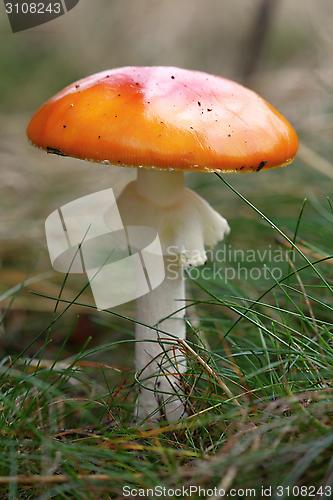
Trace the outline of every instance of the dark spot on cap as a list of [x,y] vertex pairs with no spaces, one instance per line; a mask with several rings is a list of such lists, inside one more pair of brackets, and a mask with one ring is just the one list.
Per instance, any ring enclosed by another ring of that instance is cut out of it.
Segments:
[[228,134],[228,137],[231,137],[231,134]]
[[242,166],[241,165],[240,170],[242,170],[246,167]]
[[199,107],[201,106],[201,102],[199,100],[197,103]]
[[210,112],[212,111],[212,108],[207,108],[207,111]]
[[80,88],[80,86],[81,85],[77,84],[75,86],[76,89]]
[[175,79],[175,76],[173,75],[172,74],[171,79]]
[[63,128],[66,129],[67,127],[66,123],[65,125],[64,123]]
[[269,162],[265,161],[261,161],[258,165],[256,169],[256,171],[260,171],[261,169],[265,167],[265,165]]
[[190,128],[191,129],[193,130],[193,127],[191,125]]
[[107,75],[106,78],[110,78],[110,75]]
[[60,150],[56,148],[48,146],[47,147],[47,153],[51,154],[55,154],[61,156],[68,156]]
[[101,139],[101,136],[99,134],[98,139]]
[[119,93],[118,96],[119,97],[122,95]]
[[119,117],[117,116],[119,115],[115,115],[115,118]]

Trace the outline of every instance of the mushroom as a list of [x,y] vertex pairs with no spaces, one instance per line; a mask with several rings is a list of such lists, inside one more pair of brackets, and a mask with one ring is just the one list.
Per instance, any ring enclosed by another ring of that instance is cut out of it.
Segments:
[[69,86],[43,105],[35,114],[28,127],[28,137],[33,144],[49,152],[102,163],[137,168],[137,179],[127,185],[117,201],[124,225],[144,225],[156,229],[161,241],[165,261],[166,277],[162,284],[137,300],[135,336],[136,340],[135,366],[141,383],[136,409],[137,418],[155,420],[162,417],[173,422],[186,415],[185,400],[181,375],[186,371],[186,362],[182,347],[186,332],[184,318],[185,298],[184,267],[204,265],[206,258],[205,247],[214,247],[230,231],[227,221],[196,193],[185,187],[184,172],[256,172],[291,163],[297,151],[297,135],[287,120],[272,106],[252,91],[232,81],[201,72],[169,67],[124,67],[92,75]]

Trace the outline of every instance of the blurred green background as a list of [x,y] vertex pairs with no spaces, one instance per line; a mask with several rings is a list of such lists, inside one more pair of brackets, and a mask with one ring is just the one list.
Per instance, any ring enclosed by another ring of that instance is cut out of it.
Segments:
[[[53,310],[53,302],[31,295],[31,289],[56,295],[63,276],[52,274],[44,237],[44,222],[47,215],[62,204],[85,194],[111,186],[118,193],[136,171],[102,167],[72,159],[46,155],[30,146],[26,140],[25,129],[31,115],[41,103],[70,82],[103,69],[126,65],[173,65],[207,71],[245,83],[274,104],[295,125],[303,145],[293,167],[252,175],[228,175],[229,181],[274,220],[278,220],[286,230],[293,231],[303,198],[315,200],[308,211],[308,237],[315,241],[321,230],[314,218],[311,226],[311,216],[332,192],[333,170],[328,160],[333,150],[333,77],[333,4],[331,0],[278,0],[267,2],[256,0],[81,0],[75,8],[64,16],[40,27],[13,34],[3,8],[0,12],[0,236],[0,294],[28,278],[47,272],[51,273],[14,296],[10,295],[10,308],[2,338],[3,350],[11,352],[21,347],[41,323],[41,317]],[[259,231],[256,225],[257,216],[211,174],[191,175],[187,180],[229,220],[232,230],[229,242],[236,247],[263,246],[274,243],[274,236]],[[77,310],[73,307],[58,328],[55,337],[61,339],[68,325],[75,331],[78,320],[84,322],[78,329],[94,336],[99,328],[97,319],[93,324],[77,316]],[[260,18],[264,4],[271,8],[264,23]],[[70,297],[77,284],[68,283]],[[85,299],[92,304],[92,298],[87,290]],[[8,300],[2,302],[4,310],[9,306]]]

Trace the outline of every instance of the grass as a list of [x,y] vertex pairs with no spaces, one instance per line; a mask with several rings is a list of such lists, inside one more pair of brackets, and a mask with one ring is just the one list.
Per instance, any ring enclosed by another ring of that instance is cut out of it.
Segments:
[[[127,485],[134,488],[194,486],[203,488],[238,489],[238,498],[249,496],[254,487],[258,499],[262,487],[273,487],[271,498],[291,498],[301,485],[314,488],[307,491],[307,497],[330,498],[329,489],[333,484],[333,434],[332,429],[333,407],[332,377],[333,373],[333,274],[331,249],[333,212],[331,199],[319,199],[294,203],[290,217],[283,222],[274,222],[220,176],[218,190],[232,190],[241,207],[254,214],[242,241],[245,253],[248,233],[257,257],[269,244],[271,251],[284,256],[278,264],[267,255],[259,268],[267,267],[267,277],[227,280],[225,273],[216,273],[214,260],[197,273],[187,272],[192,299],[187,302],[188,342],[182,346],[188,358],[189,368],[184,381],[188,402],[189,417],[183,422],[155,427],[134,423],[132,418],[137,386],[132,368],[133,323],[129,315],[116,311],[96,312],[86,296],[65,294],[72,278],[67,277],[60,299],[61,282],[50,294],[37,289],[28,281],[28,292],[37,293],[40,302],[48,305],[50,312],[31,315],[24,327],[30,333],[23,347],[19,345],[4,357],[0,365],[0,486],[1,498],[122,498],[122,486]],[[73,311],[87,316],[99,332],[113,331],[107,342],[94,341],[88,334],[71,343],[83,327],[76,328],[77,320],[66,324],[66,316],[75,317]],[[24,282],[1,296],[5,329],[15,300],[27,291]],[[246,260],[241,264],[249,273],[255,264]],[[221,266],[237,269],[237,261]],[[65,332],[61,341],[56,340],[60,329]],[[51,312],[57,302],[57,312]]]

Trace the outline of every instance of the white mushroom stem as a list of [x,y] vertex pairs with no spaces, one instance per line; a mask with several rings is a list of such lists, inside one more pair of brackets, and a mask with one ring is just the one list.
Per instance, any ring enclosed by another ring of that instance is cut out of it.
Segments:
[[184,173],[181,171],[165,171],[153,170],[141,168],[142,169],[138,169],[137,182],[137,191],[142,197],[159,207],[169,207],[179,202],[184,195],[185,183]]
[[165,260],[166,276],[164,281],[161,285],[137,300],[136,318],[138,322],[136,326],[136,369],[141,385],[136,408],[137,418],[155,420],[165,418],[169,421],[175,421],[186,414],[182,379],[181,375],[186,371],[186,360],[176,340],[185,338],[185,325],[184,316],[185,298],[184,267],[203,265],[206,260],[205,246],[215,246],[229,231],[229,227],[225,219],[197,194],[185,187],[183,172],[138,169],[138,180],[127,185],[118,200],[118,206],[125,225],[139,225],[148,226],[156,230],[160,239]]
[[[136,368],[143,385],[140,387],[136,410],[138,418],[155,420],[161,418],[171,421],[176,421],[185,415],[184,393],[181,384],[181,376],[186,370],[186,360],[177,343],[177,338],[185,340],[186,330],[184,318],[185,312],[185,286],[183,268],[176,254],[165,258],[165,266],[166,276],[164,282],[156,289],[137,300],[137,310],[135,334],[136,343],[135,350],[135,358]],[[184,193],[185,182],[183,172],[160,172],[152,170],[139,169],[137,180],[137,193],[155,207],[167,209],[180,201]],[[155,326],[156,330],[138,324]]]
[[[139,390],[136,412],[139,419],[147,419],[156,420],[160,418],[175,422],[185,415],[185,400],[182,385],[181,375],[186,371],[186,360],[177,343],[177,339],[185,339],[186,331],[184,318],[185,294],[185,285],[182,267],[165,258],[167,275],[164,281],[159,287],[137,300],[136,308],[136,318],[138,322],[135,329],[135,357],[136,369],[142,385]],[[154,326],[154,330],[139,323]]]

